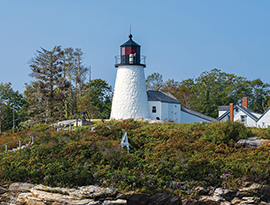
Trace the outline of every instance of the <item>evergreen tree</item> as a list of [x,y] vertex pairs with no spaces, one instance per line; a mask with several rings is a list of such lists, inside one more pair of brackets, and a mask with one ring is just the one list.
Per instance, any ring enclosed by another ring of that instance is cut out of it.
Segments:
[[63,58],[64,52],[62,51],[60,46],[55,46],[51,52],[41,47],[41,51],[37,51],[36,57],[30,60],[30,67],[33,72],[29,75],[36,80],[32,85],[35,89],[35,94],[31,94],[33,99],[36,103],[30,105],[32,106],[41,108],[34,117],[37,121],[44,121],[48,123],[53,122],[57,119],[63,119],[63,101],[65,97],[65,92],[70,86],[68,82],[64,79],[62,75],[63,63]]

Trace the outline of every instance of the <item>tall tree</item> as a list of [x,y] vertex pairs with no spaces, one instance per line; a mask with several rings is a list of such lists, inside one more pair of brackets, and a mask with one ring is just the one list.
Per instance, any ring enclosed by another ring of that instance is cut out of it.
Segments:
[[179,86],[178,87],[178,92],[176,96],[177,98],[181,103],[181,105],[189,108],[193,108],[193,102],[196,98],[196,94],[192,87],[194,83],[195,82],[191,79],[189,79],[181,81]]
[[82,49],[76,48],[74,54],[75,59],[75,63],[76,69],[74,69],[75,79],[77,95],[79,97],[81,97],[82,93],[82,85],[84,82],[86,78],[85,77],[86,72],[87,74],[88,68],[83,65],[82,62],[82,56],[85,54],[80,50]]
[[252,81],[249,80],[244,77],[234,75],[234,74],[225,73],[218,69],[213,69],[208,72],[204,72],[198,77],[194,79],[188,79],[184,81],[189,82],[186,84],[195,96],[192,97],[193,99],[191,107],[195,110],[203,113],[210,116],[214,117],[218,117],[218,106],[227,105],[231,103],[237,104],[241,104],[242,97],[248,97],[249,101],[249,108],[256,112],[263,113],[267,108],[267,103],[269,99],[269,92],[270,88],[269,84],[263,83],[260,79],[256,79]]
[[152,74],[147,76],[145,83],[146,81],[146,89],[148,90],[152,90],[159,91],[163,86],[163,79],[161,74],[155,72],[155,73]]
[[250,90],[251,90],[249,97],[249,108],[254,111],[260,113],[262,113],[266,111],[270,105],[268,103],[270,99],[270,85],[267,83],[263,83],[261,79],[254,79],[256,80],[249,81]]
[[[31,59],[30,63],[30,67],[33,72],[29,75],[36,80],[33,84],[33,87],[37,87],[36,92],[38,93],[35,97],[36,102],[43,105],[41,107],[46,109],[40,110],[39,114],[35,116],[46,122],[52,122],[58,119],[63,118],[63,112],[62,108],[63,104],[63,100],[65,97],[65,92],[69,87],[69,83],[62,77],[63,59],[64,52],[62,51],[60,46],[55,46],[51,51],[41,48],[41,51],[37,50],[36,58]],[[37,104],[33,104],[32,106],[37,106]]]
[[9,83],[0,83],[0,123],[1,131],[9,130],[10,129],[14,126],[15,127],[23,120],[24,114],[21,109],[22,107],[25,103],[25,101],[22,95],[17,91],[12,90],[12,85],[9,81]]
[[[110,117],[110,113],[112,100],[112,89],[106,81],[101,79],[95,79],[91,81],[90,86],[89,85],[89,83],[84,84],[83,87],[85,95],[81,97],[78,101],[78,108],[79,108],[81,112],[86,111],[93,117],[97,118],[101,118],[105,119]],[[89,96],[89,86],[91,88],[90,92],[92,96]]]
[[213,69],[209,72],[204,72],[198,77],[194,79],[194,85],[191,87],[196,94],[196,98],[193,102],[193,109],[200,112],[213,117],[218,117],[218,106],[225,105],[232,103],[236,104],[240,102],[242,97],[247,95],[251,91],[248,85],[248,81],[246,78],[237,76],[233,74],[229,74],[224,72],[222,72],[218,69]]
[[82,87],[85,82],[87,74],[88,68],[83,65],[83,57],[84,53],[79,48],[75,48],[75,49],[69,47],[64,49],[63,62],[63,78],[67,80],[69,83],[71,85],[66,93],[66,97],[64,103],[65,116],[66,118],[75,117],[77,112],[78,112],[77,106],[77,102],[80,97],[83,97],[84,93],[81,92],[83,92]]
[[155,73],[147,77],[147,85],[148,89],[160,90],[169,92],[173,95],[180,101],[182,105],[207,115],[214,117],[218,117],[218,106],[225,105],[229,105],[230,103],[241,104],[242,97],[248,97],[249,104],[249,108],[259,113],[263,113],[270,105],[270,85],[259,80],[261,79],[249,80],[244,77],[234,75],[234,74],[225,73],[218,69],[211,69],[213,70],[204,72],[198,77],[193,79],[191,78],[179,82],[169,78],[164,84],[161,80],[162,75]]
[[0,104],[0,134],[3,130],[4,131],[11,129],[13,125],[13,124],[12,120],[13,122],[12,114],[13,116],[12,110],[9,106],[2,102]]

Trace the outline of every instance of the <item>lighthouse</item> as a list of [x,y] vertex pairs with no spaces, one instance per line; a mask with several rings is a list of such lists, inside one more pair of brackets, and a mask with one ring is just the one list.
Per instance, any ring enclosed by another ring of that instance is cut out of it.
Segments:
[[110,118],[118,120],[132,118],[134,119],[149,118],[149,110],[146,90],[144,68],[146,67],[145,62],[145,57],[140,55],[140,45],[133,41],[131,33],[129,36],[129,40],[120,46],[120,56],[116,56],[116,60],[115,67],[117,68],[117,72],[112,103],[111,115]]

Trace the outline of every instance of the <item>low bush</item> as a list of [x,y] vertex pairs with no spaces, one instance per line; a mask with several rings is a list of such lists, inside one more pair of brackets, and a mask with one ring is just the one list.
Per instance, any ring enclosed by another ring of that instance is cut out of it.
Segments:
[[237,141],[240,139],[245,139],[251,136],[251,132],[250,131],[244,124],[239,122],[226,121],[224,122],[217,122],[209,123],[209,125],[205,127],[205,130],[203,134],[205,139],[210,141],[215,144],[221,143],[225,143],[227,144],[231,141]]
[[[233,143],[241,138],[246,138],[252,134],[251,129],[246,128],[239,123],[226,122],[218,123],[172,124],[174,123],[152,124],[130,120],[122,122],[112,121],[105,123],[96,123],[94,129],[78,129],[72,132],[54,132],[50,131],[42,133],[35,141],[32,147],[19,151],[6,153],[0,156],[0,179],[2,183],[6,181],[24,181],[53,186],[65,186],[70,187],[94,184],[98,184],[102,186],[115,186],[122,190],[131,190],[144,192],[165,190],[179,195],[189,192],[184,188],[176,188],[182,182],[186,182],[189,186],[200,183],[204,185],[221,185],[235,188],[239,178],[244,176],[252,181],[270,184],[270,166],[269,145],[256,148],[250,148],[234,147]],[[120,146],[121,139],[124,132],[127,132],[130,148],[130,152]]]

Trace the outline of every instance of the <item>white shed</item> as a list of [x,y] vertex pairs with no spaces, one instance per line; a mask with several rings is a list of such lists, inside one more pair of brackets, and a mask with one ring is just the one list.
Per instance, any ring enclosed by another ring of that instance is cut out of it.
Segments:
[[150,117],[152,119],[162,120],[174,122],[181,122],[181,103],[172,95],[168,92],[164,92],[158,91],[149,90],[148,92],[147,90],[148,103],[149,107]]
[[168,92],[157,91],[149,90],[147,93],[148,101],[150,116],[151,119],[155,119],[180,123],[185,123],[204,122],[202,121],[208,122],[212,122],[217,121],[216,119],[211,117],[195,111],[191,109],[181,106],[181,102],[174,97],[173,95]]

